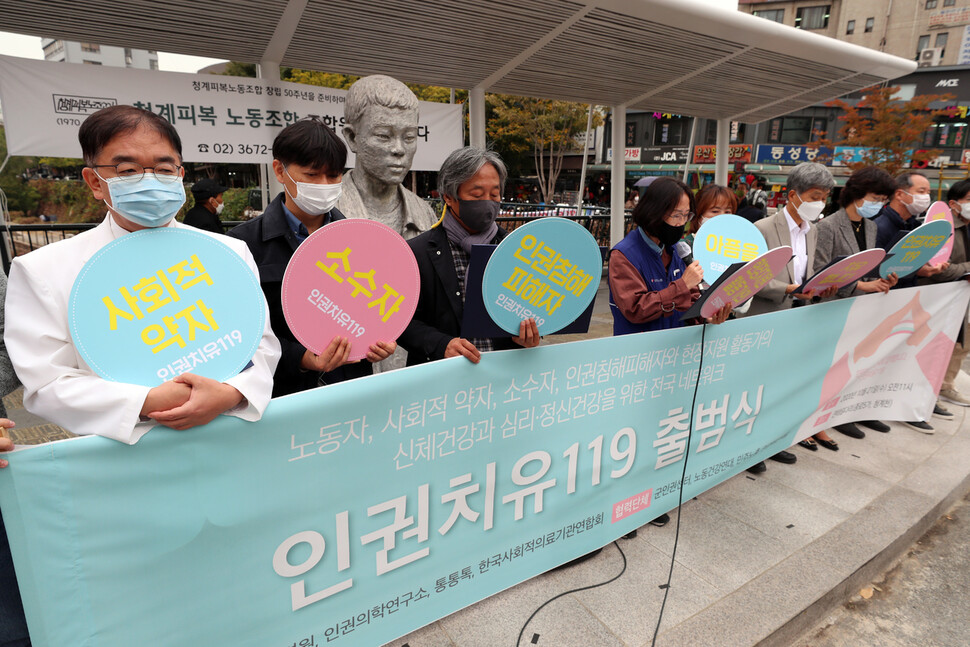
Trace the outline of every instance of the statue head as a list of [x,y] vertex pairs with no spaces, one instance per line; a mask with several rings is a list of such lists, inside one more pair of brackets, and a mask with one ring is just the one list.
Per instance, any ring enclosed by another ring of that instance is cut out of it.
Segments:
[[410,169],[417,144],[418,116],[418,99],[406,85],[388,76],[372,75],[358,80],[351,87],[346,97],[344,137],[349,147],[356,155],[356,168],[375,180],[387,184],[400,184]]

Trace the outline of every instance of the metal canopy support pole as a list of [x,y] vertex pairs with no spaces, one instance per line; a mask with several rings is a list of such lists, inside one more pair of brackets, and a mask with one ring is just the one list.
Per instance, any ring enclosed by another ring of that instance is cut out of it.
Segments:
[[693,157],[693,152],[696,140],[696,135],[698,127],[698,118],[693,116],[689,140],[687,155],[684,165],[684,169],[682,181],[687,184],[691,164]]
[[612,143],[611,180],[611,209],[610,232],[611,247],[620,242],[625,236],[625,216],[624,212],[625,192],[625,160],[624,151],[626,124],[625,113],[626,105],[614,105],[612,109]]
[[469,95],[469,129],[470,145],[481,148],[485,148],[486,144],[485,109],[485,89],[482,87],[471,88]]
[[[282,184],[277,180],[270,164],[260,164],[260,186],[262,198],[262,207],[264,211],[271,200],[283,190]],[[257,77],[275,82],[280,82],[279,63],[271,61],[263,60],[257,66]]]
[[590,134],[592,118],[593,105],[589,104],[588,115],[586,132],[583,150],[582,165],[577,202],[577,217],[583,217],[583,209],[582,209],[586,175]]
[[728,182],[729,139],[730,131],[730,119],[718,119],[717,124],[716,147],[715,172],[715,183],[721,186],[727,186]]
[[[257,67],[257,77],[273,82],[280,82],[280,63],[284,58],[301,20],[309,0],[288,0],[279,18],[273,33]],[[270,165],[260,165],[260,179],[263,207],[264,211],[271,198],[283,190],[282,185],[277,181]]]

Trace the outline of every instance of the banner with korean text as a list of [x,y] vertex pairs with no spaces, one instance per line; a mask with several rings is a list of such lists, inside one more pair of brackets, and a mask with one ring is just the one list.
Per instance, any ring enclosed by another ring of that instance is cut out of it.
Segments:
[[825,303],[725,323],[487,354],[477,366],[458,358],[376,375],[274,400],[257,424],[225,417],[188,433],[156,428],[133,447],[93,436],[16,451],[0,475],[0,498],[35,647],[100,647],[214,645],[380,645],[624,535],[677,505],[686,463],[685,500],[790,445],[807,431],[798,427],[827,415],[829,423],[862,419],[909,420],[928,416],[970,297],[970,285],[960,282]]
[[[273,138],[286,126],[309,115],[321,116],[342,138],[346,90],[253,78],[206,74],[189,74],[40,61],[0,55],[0,97],[9,154],[80,158],[77,130],[88,115],[104,107],[120,104],[135,105],[159,114],[175,126],[182,140],[185,162],[270,163]],[[461,105],[419,101],[418,144],[411,169],[437,171],[447,155],[462,145]],[[348,167],[354,166],[354,155],[348,151]]]

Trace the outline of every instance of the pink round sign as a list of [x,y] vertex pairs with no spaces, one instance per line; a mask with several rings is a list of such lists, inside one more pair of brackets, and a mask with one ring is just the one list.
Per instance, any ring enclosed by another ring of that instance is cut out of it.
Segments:
[[[931,222],[937,220],[944,220],[953,225],[953,218],[952,213],[947,203],[942,201],[937,201],[930,206],[926,214],[924,222]],[[929,264],[934,265],[949,261],[953,248],[955,237],[951,236],[940,250],[930,259]]]
[[409,323],[416,309],[420,284],[417,263],[408,245],[398,233],[385,225],[364,219],[348,219],[331,223],[316,231],[299,246],[287,266],[282,285],[282,306],[286,321],[297,340],[313,353],[320,354],[336,336],[346,336],[351,342],[350,360],[359,360],[366,356],[369,346],[379,341],[395,341]]
[[712,316],[729,302],[735,307],[742,305],[770,282],[786,265],[792,259],[792,247],[782,246],[770,250],[750,261],[715,288],[712,294],[706,298],[700,312],[701,316],[706,319]]
[[804,293],[812,290],[822,291],[833,286],[841,288],[863,277],[880,264],[886,255],[885,249],[877,248],[862,251],[847,257],[827,267],[814,276],[803,288]]

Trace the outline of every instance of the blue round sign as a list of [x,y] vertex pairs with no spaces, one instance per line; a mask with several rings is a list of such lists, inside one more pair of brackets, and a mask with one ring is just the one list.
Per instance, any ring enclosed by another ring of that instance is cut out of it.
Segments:
[[704,275],[704,281],[712,285],[731,264],[741,262],[746,263],[769,251],[764,237],[754,224],[739,216],[732,214],[723,214],[714,217],[703,224],[695,235],[693,247],[693,258],[700,262]]
[[520,322],[529,318],[535,319],[540,334],[550,334],[565,327],[577,319],[594,299],[602,275],[603,261],[598,244],[586,228],[571,220],[555,217],[546,217],[519,227],[503,240],[489,260],[484,273],[483,296],[487,312],[498,326],[514,335],[519,334]]
[[881,277],[885,278],[895,271],[899,279],[903,278],[919,270],[923,265],[927,264],[946,243],[953,233],[953,227],[951,223],[945,220],[935,220],[923,224],[910,232],[893,246],[880,266],[879,272]]
[[241,256],[212,236],[194,230],[169,227],[129,233],[105,246],[83,266],[72,288],[69,306],[70,333],[81,356],[96,374],[108,380],[154,387],[183,373],[191,373],[221,381],[239,373],[248,364],[259,346],[265,323],[265,302],[257,279]]

